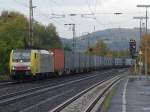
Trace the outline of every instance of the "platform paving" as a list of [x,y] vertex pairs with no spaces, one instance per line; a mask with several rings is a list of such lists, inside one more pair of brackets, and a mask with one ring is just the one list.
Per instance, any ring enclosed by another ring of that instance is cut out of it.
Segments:
[[124,80],[119,84],[113,97],[112,98],[110,107],[108,111],[109,112],[150,112],[150,77],[140,76],[130,76]]

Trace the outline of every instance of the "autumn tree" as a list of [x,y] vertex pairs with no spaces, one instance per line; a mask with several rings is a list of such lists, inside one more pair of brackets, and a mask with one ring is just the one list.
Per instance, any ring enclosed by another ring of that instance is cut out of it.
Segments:
[[141,45],[142,57],[143,62],[144,64],[145,56],[145,49],[147,45],[147,62],[148,66],[147,64],[148,69],[148,73],[150,73],[150,35],[146,35],[142,37]]
[[106,42],[105,44],[103,40],[101,40],[97,41],[97,43],[95,45],[91,46],[89,50],[90,54],[94,55],[105,56],[107,55],[110,50],[107,45]]
[[130,56],[128,55],[130,55],[128,50],[120,50],[116,51],[110,51],[112,55],[112,57],[117,57],[126,58]]
[[97,43],[89,48],[89,51],[86,51],[87,54],[88,52],[92,55],[106,56],[109,57],[120,57],[124,58],[129,57],[129,51],[127,50],[117,50],[119,51],[109,49],[109,48],[106,43],[102,40],[99,40]]

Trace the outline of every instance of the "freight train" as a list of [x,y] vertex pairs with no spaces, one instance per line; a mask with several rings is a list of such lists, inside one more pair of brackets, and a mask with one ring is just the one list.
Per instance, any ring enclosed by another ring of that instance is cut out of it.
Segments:
[[20,79],[28,77],[38,77],[43,76],[68,74],[75,73],[79,73],[86,72],[94,70],[104,69],[109,68],[128,67],[132,65],[133,64],[133,60],[128,58],[114,58],[98,56],[93,56],[81,53],[76,52],[66,51],[60,49],[48,50],[27,50],[21,49],[19,50],[13,50],[11,51],[9,64],[10,76],[13,79]]

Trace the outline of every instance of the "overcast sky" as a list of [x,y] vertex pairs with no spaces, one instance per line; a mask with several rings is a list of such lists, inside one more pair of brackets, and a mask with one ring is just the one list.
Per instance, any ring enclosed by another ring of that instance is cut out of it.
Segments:
[[[137,8],[136,5],[139,4],[150,4],[150,0],[33,0],[33,5],[38,7],[34,9],[34,19],[45,25],[52,23],[56,26],[57,30],[57,31],[61,37],[66,37],[71,39],[72,35],[71,31],[68,26],[64,26],[64,24],[69,23],[75,23],[76,25],[76,35],[79,36],[83,34],[85,34],[85,32],[93,32],[94,30],[94,25],[95,27],[95,31],[101,30],[109,28],[131,28],[138,27],[139,25],[139,21],[137,20],[133,20],[133,16],[145,16],[145,9],[143,8]],[[18,11],[24,14],[28,17],[29,8],[29,0],[0,0],[0,11],[4,10],[17,11]],[[54,16],[50,15],[53,13],[63,15],[65,14],[67,16],[64,18],[51,18]],[[81,14],[94,14],[85,17],[81,17]],[[72,13],[77,14],[76,16],[72,17],[71,17],[67,15]],[[119,12],[124,13],[121,15],[114,15],[115,12]],[[150,8],[148,14],[149,16],[150,14]],[[149,21],[148,27],[150,27],[150,23]]]

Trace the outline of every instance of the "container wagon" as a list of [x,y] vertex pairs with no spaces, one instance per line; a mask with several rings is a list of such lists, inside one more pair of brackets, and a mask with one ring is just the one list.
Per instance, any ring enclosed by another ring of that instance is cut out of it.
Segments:
[[111,68],[126,67],[124,66],[128,67],[132,65],[134,61],[135,60],[130,59],[114,58],[105,57],[97,56],[92,56],[76,52],[65,51],[60,49],[51,49],[49,50],[12,50],[10,56],[9,66],[10,74],[11,78],[14,79],[30,77],[37,77],[55,75],[53,74],[58,75],[76,73],[86,72],[94,70],[105,69]]

